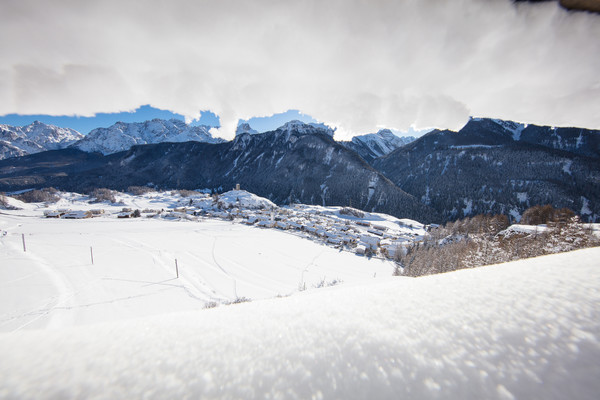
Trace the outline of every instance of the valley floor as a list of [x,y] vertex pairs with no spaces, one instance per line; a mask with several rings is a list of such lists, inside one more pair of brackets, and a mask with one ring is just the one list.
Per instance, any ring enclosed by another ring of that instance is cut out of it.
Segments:
[[187,310],[203,309],[208,303],[232,302],[239,298],[259,299],[285,295],[335,281],[354,283],[374,278],[391,279],[394,266],[392,262],[355,255],[277,230],[252,227],[220,220],[186,221],[170,221],[162,219],[132,219],[100,218],[81,220],[46,219],[38,216],[0,215],[0,228],[7,234],[0,237],[0,331],[77,325]]

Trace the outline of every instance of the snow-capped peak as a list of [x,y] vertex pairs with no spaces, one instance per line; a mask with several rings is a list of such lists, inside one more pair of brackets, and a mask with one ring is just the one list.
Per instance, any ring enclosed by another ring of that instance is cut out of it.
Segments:
[[508,120],[504,120],[491,118],[471,117],[469,121],[470,123],[473,122],[481,124],[488,124],[492,123],[500,127],[502,131],[506,132],[511,134],[513,140],[518,142],[521,138],[521,134],[528,125],[521,123]]
[[0,159],[36,153],[48,150],[55,150],[67,147],[83,137],[81,133],[69,128],[63,128],[43,123],[39,121],[35,121],[32,123],[21,127],[6,125],[0,125]]
[[158,119],[154,119],[149,121],[130,123],[118,122],[108,128],[98,128],[93,130],[84,138],[72,146],[81,150],[89,152],[100,152],[106,155],[117,152],[127,150],[135,145],[168,142],[178,142],[195,141],[211,143],[218,143],[224,140],[212,136],[209,131],[211,127],[203,125],[195,126],[188,125],[183,121],[175,119],[166,120]]
[[236,136],[239,135],[246,133],[253,135],[254,134],[258,134],[259,132],[252,128],[251,127],[249,123],[242,123],[240,124],[239,124],[236,130]]
[[378,157],[389,153],[397,148],[407,144],[415,140],[415,137],[402,137],[396,136],[390,129],[382,129],[375,133],[368,134],[352,137],[352,143],[365,146],[370,150]]
[[521,136],[522,131],[527,127],[527,124],[518,123],[518,122],[500,120],[498,119],[493,119],[493,123],[494,122],[502,127],[511,133],[514,141],[519,141]]
[[277,129],[277,131],[281,131],[289,133],[293,132],[302,133],[310,133],[321,132],[333,137],[335,130],[328,126],[322,123],[305,123],[301,121],[297,120],[293,120],[286,123]]

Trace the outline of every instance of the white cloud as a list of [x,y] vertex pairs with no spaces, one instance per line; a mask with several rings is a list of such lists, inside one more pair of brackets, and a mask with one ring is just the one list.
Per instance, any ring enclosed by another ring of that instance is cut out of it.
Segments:
[[465,0],[287,1],[262,0],[252,1],[104,1],[100,2],[8,0],[0,3],[0,15],[4,16],[0,29],[0,114],[17,113],[66,114],[90,115],[99,112],[129,111],[145,103],[196,118],[199,111],[209,109],[221,116],[223,136],[232,136],[239,118],[246,119],[296,108],[349,134],[374,131],[378,125],[402,130],[432,126],[459,129],[470,115],[496,117],[534,123],[600,128],[600,40],[600,15],[568,12],[553,3],[514,5],[510,0]]

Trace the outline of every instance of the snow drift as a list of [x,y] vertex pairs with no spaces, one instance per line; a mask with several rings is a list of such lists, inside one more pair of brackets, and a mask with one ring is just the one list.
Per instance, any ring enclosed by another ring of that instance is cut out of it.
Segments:
[[324,289],[280,299],[266,300],[214,309],[77,328],[24,332],[0,335],[0,398],[295,398],[352,398],[539,399],[595,399],[600,389],[600,342],[600,271],[598,264],[600,249],[596,248],[416,279],[399,278],[394,281]]

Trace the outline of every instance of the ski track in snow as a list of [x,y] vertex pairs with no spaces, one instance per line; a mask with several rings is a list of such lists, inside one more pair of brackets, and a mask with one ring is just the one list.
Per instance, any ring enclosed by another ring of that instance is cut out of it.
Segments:
[[[186,310],[200,310],[209,302],[228,302],[240,297],[259,299],[291,294],[299,289],[299,281],[305,281],[309,289],[325,277],[350,282],[359,282],[374,275],[391,277],[394,263],[355,256],[291,234],[221,221],[186,222],[147,219],[129,220],[106,219],[80,220],[62,220],[0,216],[0,227],[10,232],[0,240],[0,331],[64,327]],[[22,252],[21,233],[26,235],[27,252]],[[176,280],[175,258],[178,262],[179,276]],[[94,266],[91,262],[90,247],[93,248]],[[309,272],[303,271],[307,265],[314,265]]]
[[[0,319],[0,328],[8,322],[17,322],[18,326],[12,330],[17,331],[37,322],[39,319],[44,319],[44,325],[49,327],[65,325],[64,320],[61,324],[60,319],[66,316],[53,312],[60,306],[64,306],[78,292],[70,286],[68,282],[62,274],[45,260],[38,256],[37,257],[31,249],[22,254],[38,272],[29,274],[25,277],[18,278],[12,281],[21,281],[30,277],[45,275],[48,281],[56,291],[55,295],[44,299],[30,310],[15,315],[11,315]],[[14,243],[9,243],[6,248],[9,254],[22,250],[21,246],[18,248]],[[25,319],[25,322],[19,321]]]

